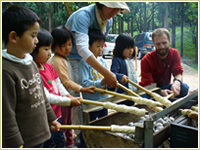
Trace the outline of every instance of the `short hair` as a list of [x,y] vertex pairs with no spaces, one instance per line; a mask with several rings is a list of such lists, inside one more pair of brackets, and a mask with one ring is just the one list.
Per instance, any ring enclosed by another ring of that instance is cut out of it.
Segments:
[[102,11],[104,5],[99,3],[99,2],[94,3],[96,4],[97,8],[97,9]]
[[157,28],[159,29],[155,29],[152,34],[152,39],[154,42],[154,37],[157,36],[161,36],[165,34],[167,35],[169,41],[170,39],[170,35],[169,31],[165,28]]
[[106,38],[105,40],[105,35],[98,29],[90,29],[88,33],[89,39],[89,45],[92,46],[94,42],[103,40],[105,43]]
[[[115,47],[113,52],[114,56],[122,58],[124,58],[123,54],[122,56],[123,51],[127,48],[132,48],[134,49],[135,45],[133,37],[131,36],[127,33],[121,33],[117,38],[115,42]],[[134,51],[132,57],[132,59],[135,55],[135,51]]]
[[39,42],[37,43],[36,47],[32,53],[31,54],[33,58],[34,59],[37,54],[38,54],[39,50],[40,47],[45,46],[50,46],[52,42],[53,38],[50,32],[45,29],[41,28],[40,28],[38,33],[37,36]]
[[70,39],[71,39],[73,44],[74,42],[72,41],[74,41],[72,32],[71,31],[69,28],[63,25],[61,26],[59,26],[54,29],[51,33],[53,37],[52,47],[52,51],[55,52],[56,45],[57,46],[59,46],[61,48],[62,45],[64,44]]
[[10,6],[10,7],[3,11],[2,16],[2,38],[6,46],[9,41],[9,37],[8,39],[9,34],[11,31],[15,31],[18,36],[21,37],[25,31],[29,30],[31,26],[33,26],[35,22],[38,22],[40,25],[40,19],[37,15],[36,13],[35,13],[31,10],[23,6],[15,5]]

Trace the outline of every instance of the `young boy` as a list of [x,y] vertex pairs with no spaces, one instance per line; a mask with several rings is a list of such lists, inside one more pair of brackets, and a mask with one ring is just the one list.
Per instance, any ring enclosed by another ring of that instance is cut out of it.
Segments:
[[[86,61],[82,59],[79,63],[78,67],[79,71],[79,84],[80,82],[82,86],[85,87],[92,85],[98,88],[106,88],[105,84],[106,84],[104,77],[96,70],[89,65]],[[105,41],[105,37],[103,33],[99,30],[95,29],[91,29],[88,34],[89,36],[89,48],[90,50],[97,59],[103,66],[107,68],[106,62],[100,57],[98,57],[101,53],[102,52]],[[86,99],[97,101],[103,99],[108,98],[108,94],[102,94],[98,92],[94,93],[82,93],[83,98]],[[103,108],[92,112],[90,112],[90,121],[95,120],[98,118],[105,116],[108,114],[108,110]]]
[[55,114],[50,105],[45,95],[41,77],[38,71],[37,67],[32,58],[30,54],[34,49],[38,42],[37,35],[39,28],[40,19],[34,12],[26,8],[21,6],[13,5],[4,11],[2,15],[2,37],[7,49],[2,51],[2,148],[15,148],[19,147],[30,148],[42,148],[42,143],[49,139],[51,135],[49,129],[49,124],[56,126],[51,130],[59,131],[60,123],[57,122]]

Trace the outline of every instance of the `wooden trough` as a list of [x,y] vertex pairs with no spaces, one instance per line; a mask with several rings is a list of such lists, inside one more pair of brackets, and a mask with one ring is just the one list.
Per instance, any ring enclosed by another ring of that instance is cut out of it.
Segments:
[[[170,135],[170,131],[171,123],[159,131],[153,134],[153,122],[164,116],[171,114],[176,117],[180,116],[177,110],[185,103],[189,101],[194,97],[198,95],[198,92],[193,93],[193,94],[177,100],[177,103],[173,103],[173,105],[169,107],[158,113],[155,112],[145,105],[140,105],[136,104],[135,106],[139,108],[145,108],[149,113],[150,118],[145,120],[142,125],[136,126],[135,136],[134,140],[120,135],[116,133],[108,131],[92,130],[82,130],[82,134],[86,145],[89,148],[155,148],[162,144]],[[89,117],[88,112],[102,108],[94,105],[84,105],[83,109],[84,123],[85,125],[104,126],[109,126],[114,124],[117,125],[126,125],[130,122],[134,123],[139,121],[141,117],[137,115],[126,113],[117,112],[113,113],[94,121],[89,122]],[[112,97],[102,100],[102,102],[109,101],[116,103],[123,101],[125,101],[120,98],[116,97]],[[157,85],[152,85],[146,88],[151,89],[149,90],[159,92],[159,89],[155,87]],[[136,93],[140,94],[138,95],[144,94],[140,91]]]

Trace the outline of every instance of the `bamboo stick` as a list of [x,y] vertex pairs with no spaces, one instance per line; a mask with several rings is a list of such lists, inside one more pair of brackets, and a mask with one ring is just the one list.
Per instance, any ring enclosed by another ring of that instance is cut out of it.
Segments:
[[128,82],[132,84],[136,87],[140,89],[148,94],[152,96],[152,92],[141,86],[135,83],[129,79],[128,78]]
[[175,93],[172,93],[168,95],[167,98],[167,99],[171,98],[174,94]]
[[99,92],[104,93],[110,94],[116,96],[130,100],[132,100],[132,97],[127,95],[121,94],[114,92],[102,89],[98,88],[95,88],[94,90]]
[[94,101],[90,100],[86,100],[80,99],[80,101],[81,103],[90,104],[96,105],[103,106],[103,103],[101,102]]
[[122,89],[134,96],[139,97],[140,97],[140,96],[129,89],[123,85],[119,83],[118,82],[118,86]]
[[[125,126],[112,125],[110,126],[95,126],[79,125],[62,125],[58,127],[62,130],[67,129],[71,129],[86,130],[100,130],[107,131],[118,132],[131,133],[135,133],[135,127]],[[54,128],[56,127],[54,126],[50,126]]]
[[79,125],[61,125],[59,128],[63,130],[64,129],[71,129],[86,130],[101,130],[110,131],[111,129],[111,127],[109,126],[93,126]]

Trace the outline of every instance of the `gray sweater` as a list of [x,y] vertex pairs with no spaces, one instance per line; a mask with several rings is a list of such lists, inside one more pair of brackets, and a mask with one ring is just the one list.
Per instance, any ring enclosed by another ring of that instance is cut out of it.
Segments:
[[51,134],[50,134],[48,122],[51,122],[56,119],[56,117],[45,95],[42,80],[38,71],[36,64],[32,61],[28,65],[16,62],[8,59],[3,56],[2,61],[2,147],[9,148],[16,148],[20,146],[20,145],[24,145],[24,147],[32,147],[42,143],[50,138]]

